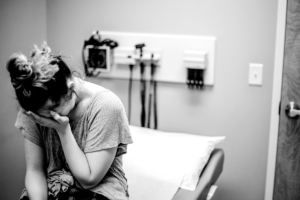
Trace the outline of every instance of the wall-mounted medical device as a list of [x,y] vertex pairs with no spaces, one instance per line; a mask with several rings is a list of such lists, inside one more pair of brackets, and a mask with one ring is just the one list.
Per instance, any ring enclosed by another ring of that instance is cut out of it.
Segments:
[[204,80],[205,70],[207,66],[207,52],[205,51],[186,50],[185,52],[184,50],[183,60],[183,64],[184,66],[187,70],[187,80],[186,82],[189,88],[199,88],[199,89],[203,88],[204,84]]
[[[145,62],[146,66],[150,66],[150,61],[153,53],[153,60],[158,67],[156,68],[155,78],[157,82],[166,82],[187,84],[188,69],[197,68],[205,65],[205,69],[201,69],[199,73],[190,73],[202,77],[203,80],[201,85],[206,86],[214,86],[215,54],[216,38],[207,36],[176,35],[160,34],[131,33],[117,32],[106,32],[104,31],[100,33],[102,37],[110,38],[118,42],[119,46],[113,49],[112,65],[111,70],[107,73],[101,73],[100,77],[113,78],[128,79],[128,66],[130,63],[138,66],[139,59],[141,59],[137,49],[136,50],[135,45],[143,43],[147,45],[143,49],[142,60]],[[132,80],[140,80],[140,67],[134,67],[132,73]],[[145,80],[150,81],[151,78],[150,67],[145,67]],[[195,56],[194,60],[189,60],[190,56],[192,58]],[[204,61],[200,59],[206,59]]]
[[[114,59],[115,67],[118,67],[127,69],[126,65],[129,66],[130,72],[129,78],[128,111],[128,117],[129,123],[131,116],[131,99],[132,77],[133,68],[137,68],[140,73],[139,75],[140,85],[141,112],[141,126],[151,128],[151,122],[153,117],[153,128],[157,130],[157,108],[156,99],[157,99],[155,73],[159,63],[161,56],[161,49],[148,48],[145,43],[139,43],[132,46],[124,47],[119,47],[114,50]],[[146,77],[148,70],[150,77],[150,88],[147,89]],[[148,101],[147,100],[147,91],[149,92]],[[148,103],[148,108],[145,107]],[[153,109],[153,114],[151,113]]]
[[[140,97],[142,106],[141,113],[141,126],[150,128],[152,119],[151,112],[153,109],[154,123],[154,128],[157,129],[156,82],[188,83],[189,87],[197,86],[201,88],[204,86],[211,86],[214,84],[215,46],[216,39],[212,37],[169,35],[111,32],[101,32],[101,37],[111,38],[118,42],[118,47],[111,49],[111,61],[112,65],[110,69],[107,73],[101,73],[100,76],[104,78],[112,78],[129,79],[129,93],[128,118],[130,123],[131,95],[132,80],[140,80]],[[147,81],[150,81],[149,96],[147,103],[146,91]],[[148,109],[145,108],[148,104]]]
[[84,43],[82,51],[82,57],[85,69],[85,73],[87,77],[93,76],[97,76],[102,72],[109,72],[111,69],[111,64],[112,66],[111,59],[111,51],[118,46],[118,43],[113,40],[109,39],[106,39],[102,40],[99,31],[94,31],[89,39],[89,40],[84,41]]

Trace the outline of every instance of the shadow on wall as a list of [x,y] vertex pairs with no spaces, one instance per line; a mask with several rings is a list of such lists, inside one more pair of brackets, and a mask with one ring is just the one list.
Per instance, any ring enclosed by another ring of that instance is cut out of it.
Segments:
[[0,66],[0,92],[1,96],[0,101],[0,169],[1,176],[0,181],[0,200],[13,199],[19,199],[21,193],[24,188],[25,166],[25,155],[22,135],[18,129],[14,127],[17,114],[17,104],[13,88],[10,82],[10,78],[5,66],[9,56],[16,52],[21,52],[27,55],[33,47],[33,44],[39,44],[46,39],[46,0],[27,0],[23,1],[15,0],[9,1],[0,1],[0,22],[1,26],[0,33]]

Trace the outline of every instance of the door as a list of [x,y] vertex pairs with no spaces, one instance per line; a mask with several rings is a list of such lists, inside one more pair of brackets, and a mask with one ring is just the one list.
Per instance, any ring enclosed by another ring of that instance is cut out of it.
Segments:
[[290,102],[294,102],[300,106],[300,0],[287,0],[287,9],[286,22],[285,39],[282,83],[281,102],[277,149],[275,174],[273,196],[273,200],[283,200],[300,199],[300,117],[294,118],[288,117],[285,111],[286,106]]

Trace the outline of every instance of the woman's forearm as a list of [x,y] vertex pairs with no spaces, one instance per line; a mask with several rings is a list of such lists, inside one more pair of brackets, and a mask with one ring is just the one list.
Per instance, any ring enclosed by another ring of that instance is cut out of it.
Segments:
[[79,182],[83,187],[90,184],[91,170],[87,159],[85,155],[79,147],[71,131],[70,127],[69,127],[62,133],[58,133],[60,138],[63,149],[68,165],[70,168],[73,174]]
[[48,188],[46,178],[44,173],[43,172],[31,170],[27,170],[26,172],[25,181],[25,186],[28,196],[30,200],[47,200],[48,198]]

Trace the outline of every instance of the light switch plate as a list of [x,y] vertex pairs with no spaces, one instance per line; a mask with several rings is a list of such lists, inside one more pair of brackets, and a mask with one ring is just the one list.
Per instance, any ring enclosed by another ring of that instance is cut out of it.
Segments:
[[263,71],[263,64],[250,63],[249,66],[249,85],[253,85],[260,86],[262,85]]

